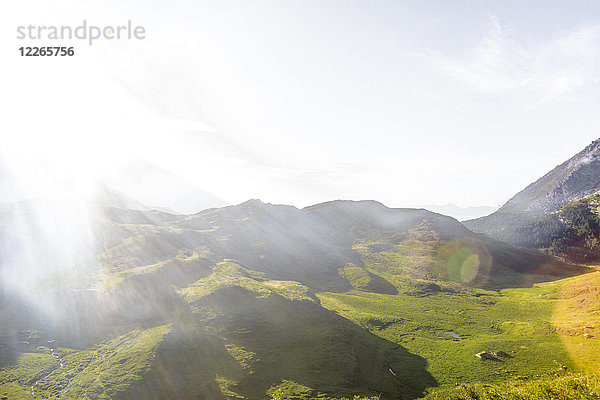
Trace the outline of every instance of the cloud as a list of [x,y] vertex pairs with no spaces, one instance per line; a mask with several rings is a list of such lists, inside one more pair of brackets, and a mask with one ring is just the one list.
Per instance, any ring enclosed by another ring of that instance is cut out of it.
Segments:
[[525,95],[524,106],[529,107],[542,107],[568,101],[578,101],[577,90],[589,84],[597,83],[600,69],[600,22],[583,26],[579,26],[541,41],[533,41],[513,30],[506,28],[496,16],[491,16],[485,33],[479,42],[462,56],[449,56],[438,53],[431,53],[424,55],[438,70],[460,82],[473,91],[493,95],[501,95],[513,93],[521,93]]

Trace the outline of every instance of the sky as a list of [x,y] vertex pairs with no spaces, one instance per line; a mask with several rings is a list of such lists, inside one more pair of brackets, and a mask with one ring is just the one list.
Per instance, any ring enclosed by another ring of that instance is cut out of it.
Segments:
[[[88,176],[105,174],[130,159],[141,158],[175,173],[232,205],[255,197],[267,202],[303,206],[334,199],[375,199],[395,208],[452,203],[462,206],[499,205],[600,136],[600,1],[344,1],[324,0],[169,1],[109,0],[101,2],[66,0],[5,0],[0,6],[0,111],[0,161],[36,194],[46,194],[76,185],[78,191]],[[80,25],[83,19],[94,25],[120,25],[130,21],[145,28],[146,39],[87,42],[17,40],[17,25]],[[74,57],[20,57],[18,47],[58,43],[75,47]]]

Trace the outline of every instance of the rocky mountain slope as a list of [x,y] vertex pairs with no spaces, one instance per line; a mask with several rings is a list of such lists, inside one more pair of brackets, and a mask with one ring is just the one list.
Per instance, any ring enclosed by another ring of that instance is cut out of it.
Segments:
[[[474,231],[484,233],[497,239],[511,243],[519,247],[537,249],[541,247],[533,243],[531,239],[523,236],[547,236],[544,232],[532,233],[533,230],[539,229],[543,226],[549,229],[548,221],[558,217],[546,217],[556,210],[593,194],[600,190],[600,139],[593,142],[575,156],[558,166],[514,196],[496,212],[488,216],[464,222],[465,226]],[[550,240],[552,234],[543,240]],[[580,257],[572,260],[580,262]]]
[[549,213],[558,207],[593,193],[600,190],[600,139],[598,139],[570,159],[561,164],[527,187],[512,198],[497,211],[501,213],[536,212]]
[[600,260],[600,214],[599,210],[600,200],[600,194],[596,193],[571,202],[544,216],[534,221],[517,228],[512,235],[512,241],[525,248],[536,249],[548,254],[570,261],[585,264],[593,264]]

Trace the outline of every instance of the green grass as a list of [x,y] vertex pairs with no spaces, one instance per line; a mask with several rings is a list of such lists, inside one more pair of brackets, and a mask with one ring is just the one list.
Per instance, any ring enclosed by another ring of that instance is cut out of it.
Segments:
[[123,268],[123,265],[109,267],[100,269],[95,275],[95,281],[91,288],[97,290],[110,290],[115,288],[125,280],[129,278],[141,275],[151,274],[171,266],[178,263],[181,264],[191,263],[202,260],[208,261],[210,254],[205,248],[199,248],[194,250],[180,250],[176,256],[156,263],[128,268]]
[[541,399],[548,400],[587,400],[600,399],[600,377],[596,375],[569,375],[561,377],[545,377],[533,381],[521,380],[511,381],[503,384],[491,385],[482,383],[463,385],[450,389],[441,390],[430,394],[423,399],[430,400],[477,400],[481,399],[496,400],[537,400]]
[[596,193],[578,200],[573,201],[560,207],[551,213],[543,215],[533,215],[513,225],[509,219],[500,224],[503,229],[495,232],[498,238],[517,244],[522,247],[537,249],[552,255],[557,256],[578,263],[591,264],[600,259],[600,242],[598,238],[600,231],[600,194]]
[[378,246],[382,246],[384,242],[367,242],[355,244],[353,249],[358,252],[367,268],[380,275],[409,276],[420,278],[431,277],[429,270],[432,258],[435,254],[435,249],[436,243],[411,239],[407,239],[399,242],[399,244],[386,246],[385,251],[379,251]]
[[[489,382],[502,381],[520,376],[534,377],[557,368],[556,360],[572,369],[576,367],[552,323],[553,313],[559,300],[543,294],[554,292],[553,284],[543,284],[529,289],[516,289],[504,290],[500,293],[478,290],[459,293],[435,292],[427,296],[414,296],[405,292],[394,296],[354,291],[342,294],[330,293],[318,293],[323,306],[332,310],[362,326],[379,336],[400,345],[409,351],[428,360],[428,370],[442,387],[464,382]],[[479,351],[503,351],[510,356],[484,361],[474,357]],[[456,340],[443,332],[453,332],[461,337]],[[392,369],[402,368],[402,365],[391,365]]]
[[[493,291],[469,288],[455,284],[381,272],[368,263],[366,269],[347,265],[342,273],[357,286],[367,274],[393,283],[400,293],[394,295],[355,290],[344,293],[317,293],[322,306],[348,319],[333,318],[315,304],[308,289],[297,282],[268,280],[264,274],[248,270],[231,260],[216,264],[211,275],[179,291],[187,302],[212,312],[196,316],[213,329],[215,340],[195,358],[211,365],[201,377],[214,381],[216,393],[228,399],[261,399],[263,395],[276,399],[336,399],[353,392],[368,395],[378,391],[355,386],[357,379],[364,379],[393,393],[394,388],[388,368],[398,373],[397,383],[414,397],[427,387],[439,395],[491,397],[493,393],[505,391],[505,385],[520,393],[540,393],[551,388],[552,376],[583,369],[577,358],[598,350],[597,340],[582,340],[582,321],[597,322],[599,308],[594,287],[599,286],[600,273],[522,288]],[[65,368],[56,369],[55,359],[47,354],[48,348],[22,355],[18,366],[0,372],[1,389],[11,398],[22,398],[33,381],[52,372],[35,387],[38,398],[112,398],[145,380],[144,375],[151,367],[156,347],[169,328],[159,327],[149,330],[138,330],[83,351],[61,350]],[[508,354],[492,361],[475,358],[477,352],[500,350]],[[187,362],[179,365],[182,376],[204,367]],[[201,336],[193,336],[188,345],[194,348]],[[556,387],[572,384],[557,379]],[[358,327],[364,328],[375,335],[370,335]],[[454,339],[448,332],[461,336]],[[586,345],[580,352],[580,341]]]
[[[503,291],[478,289],[439,279],[435,261],[441,252],[453,272],[470,271],[474,267],[470,243],[457,241],[441,249],[408,237],[394,245],[371,242],[355,245],[362,258],[361,266],[348,263],[336,271],[354,287],[347,293],[321,292],[315,296],[308,287],[298,282],[271,280],[266,273],[251,271],[232,259],[220,262],[182,286],[170,285],[174,312],[168,315],[175,328],[158,350],[158,345],[172,328],[166,325],[151,329],[140,329],[85,350],[59,349],[65,365],[60,369],[46,347],[21,356],[17,365],[0,372],[0,393],[9,398],[31,397],[29,387],[35,382],[36,398],[78,398],[105,399],[161,393],[162,398],[198,396],[220,399],[335,399],[355,393],[364,396],[384,392],[382,399],[422,397],[426,390],[459,395],[484,392],[541,379],[585,369],[580,360],[588,352],[600,352],[597,341],[582,339],[582,335],[594,329],[581,327],[585,320],[597,325],[598,293],[583,284],[593,275]],[[159,263],[136,267],[113,276],[126,282],[160,275],[166,264]],[[480,360],[474,355],[482,351],[507,353],[492,360]],[[180,263],[192,262],[199,257],[194,252],[174,257]],[[174,390],[171,381],[183,381]],[[596,359],[587,365],[595,368]],[[600,286],[594,279],[591,286]]]
[[[560,327],[565,328],[565,313],[573,313],[574,303],[564,298],[564,291],[574,282],[589,282],[589,275],[552,282],[537,284],[529,288],[505,289],[501,291],[477,289],[439,279],[452,277],[440,275],[436,269],[435,259],[443,259],[449,273],[471,274],[476,264],[469,243],[452,242],[452,248],[437,249],[409,238],[394,246],[383,248],[383,244],[372,242],[358,244],[354,247],[361,255],[366,270],[394,284],[399,293],[395,295],[365,292],[358,283],[353,285],[355,290],[345,293],[322,292],[317,294],[322,305],[385,339],[398,344],[410,352],[427,360],[427,370],[442,388],[454,387],[458,383],[499,383],[518,378],[534,379],[566,368],[570,371],[583,371],[582,360],[597,366],[600,357],[590,356],[598,353],[597,340],[588,340],[563,334]],[[600,313],[597,291],[592,291],[596,297],[588,296],[586,304],[593,304],[586,314],[572,318],[580,328],[588,321],[592,326],[600,316],[592,316],[593,311]],[[489,360],[481,360],[474,355],[483,351],[502,351],[508,355]],[[571,292],[590,291],[590,285],[582,288],[576,285]],[[403,368],[403,364],[391,364],[393,371]],[[361,277],[355,271],[354,280],[361,283]],[[462,275],[450,280],[466,281]]]
[[179,290],[178,293],[184,297],[187,302],[194,302],[219,290],[226,287],[240,287],[255,293],[261,297],[266,297],[272,294],[270,290],[260,283],[266,279],[264,274],[246,269],[234,262],[230,261],[225,261],[214,266],[213,271],[211,275],[198,281],[184,289]]
[[93,397],[103,396],[110,398],[123,391],[135,381],[141,379],[145,371],[149,369],[153,360],[156,348],[162,339],[171,329],[167,325],[145,330],[136,330],[86,351],[78,352],[69,357],[64,358],[67,369],[62,373],[66,379],[69,374],[77,373],[64,389],[61,395],[75,397],[86,395]]
[[211,275],[196,282],[185,288],[178,290],[179,294],[184,297],[187,302],[193,303],[221,289],[235,287],[242,288],[254,293],[259,297],[267,297],[276,294],[291,300],[302,301],[315,301],[315,299],[307,287],[297,282],[291,281],[279,281],[266,279],[265,274],[258,272],[249,270],[232,261],[226,261],[215,264]]
[[[400,375],[408,382],[414,374],[423,373],[423,362],[405,352],[393,352],[394,344],[369,333],[352,323],[320,307],[312,293],[304,286],[296,282],[267,280],[264,274],[247,270],[231,260],[214,265],[213,274],[178,292],[193,308],[198,310],[197,317],[203,319],[203,324],[213,327],[214,334],[223,344],[229,357],[217,356],[209,362],[214,365],[216,381],[220,395],[230,398],[264,399],[273,393],[291,399],[337,399],[344,395],[355,393],[363,395],[377,393],[376,387],[396,398],[402,392],[418,395],[427,384],[425,380],[419,384],[412,383],[408,386],[395,382],[388,370],[388,362],[415,364]],[[217,352],[219,344],[214,342],[213,354]]]
[[[151,367],[156,349],[161,340],[169,332],[170,327],[165,325],[150,329],[136,330],[86,350],[76,351],[68,349],[59,349],[54,351],[64,360],[62,368],[55,357],[47,353],[49,349],[40,347],[41,353],[25,353],[20,356],[16,365],[0,371],[0,394],[8,399],[36,398],[45,399],[82,399],[86,398],[109,399],[126,389],[136,381],[140,381],[147,370]],[[31,386],[34,386],[35,398],[31,394]]]
[[340,268],[339,272],[345,279],[349,281],[353,288],[359,290],[367,288],[371,282],[371,278],[368,272],[363,268],[358,267],[353,264],[348,264],[344,267]]
[[[315,391],[309,387],[305,386],[293,381],[287,380],[283,380],[280,384],[275,384],[267,391],[268,399],[271,400],[315,400],[319,399],[342,400],[352,400],[346,397],[338,398],[332,398],[323,393],[315,393]],[[351,398],[354,400],[378,400],[376,396],[370,397],[364,397],[356,395]]]
[[34,384],[36,380],[40,379],[54,370],[58,365],[55,357],[44,353],[24,353],[19,356],[16,365],[3,369],[0,373],[0,398],[11,399],[15,399],[32,398],[30,386]]
[[[411,352],[428,359],[428,370],[441,385],[426,399],[595,399],[600,398],[600,378],[596,375],[571,375],[571,370],[597,373],[600,369],[600,342],[595,336],[600,329],[600,271],[592,274],[552,282],[537,284],[530,288],[506,289],[499,293],[480,290],[466,290],[456,293],[442,291],[423,297],[415,297],[406,287],[412,284],[409,280],[398,286],[403,292],[395,296],[353,291],[345,294],[323,293],[318,294],[324,306],[363,326],[378,335],[401,345]],[[510,357],[499,357],[495,360],[480,360],[474,357],[475,352],[503,350]],[[453,340],[442,332],[455,332],[461,339]]]
[[598,338],[600,331],[600,272],[595,272],[581,277],[577,277],[565,280],[554,295],[558,300],[558,304],[552,317],[552,323],[556,328],[564,346],[580,369],[584,371],[596,373],[600,370],[600,342]]
[[[586,358],[590,370],[597,368],[596,359],[585,354],[600,353],[596,339],[584,340],[582,334],[595,331],[599,317],[598,292],[600,273],[535,285],[531,288],[506,289],[499,292],[468,288],[455,284],[382,273],[373,268],[346,267],[348,280],[362,280],[365,272],[394,284],[400,293],[394,295],[355,290],[345,293],[317,293],[322,306],[343,316],[345,320],[319,308],[306,287],[296,282],[268,280],[264,274],[246,269],[231,260],[215,265],[213,274],[178,292],[189,302],[214,311],[197,317],[212,328],[214,337],[207,346],[199,344],[203,334],[189,338],[190,349],[203,348],[198,354],[180,347],[182,339],[177,339],[178,353],[163,355],[162,363],[176,362],[182,376],[205,369],[201,377],[214,383],[216,392],[225,399],[336,399],[353,392],[368,396],[376,392],[355,384],[362,379],[373,387],[387,388],[389,396],[395,389],[388,367],[398,374],[397,383],[413,397],[429,386],[429,399],[446,398],[467,399],[486,398],[528,399],[569,389],[573,398],[591,399],[585,385],[597,378],[565,374],[585,369],[580,360]],[[37,380],[36,398],[74,398],[109,399],[131,390],[132,386],[145,384],[147,372],[151,370],[157,347],[171,327],[161,326],[153,329],[136,330],[86,350],[58,349],[65,366],[57,369],[56,359],[48,354],[49,349],[40,346],[37,353],[22,354],[17,365],[0,372],[0,394],[10,399],[31,398],[29,387]],[[477,352],[499,350],[509,354],[492,361],[475,358]],[[194,356],[190,360],[176,361],[187,352]],[[583,324],[593,324],[594,328],[583,328]],[[459,335],[455,340],[447,331]]]

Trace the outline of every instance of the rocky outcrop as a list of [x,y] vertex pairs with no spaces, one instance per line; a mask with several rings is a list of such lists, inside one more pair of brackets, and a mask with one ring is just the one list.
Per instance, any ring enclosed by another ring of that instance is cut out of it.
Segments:
[[475,356],[480,359],[483,360],[490,360],[495,359],[494,355],[485,351],[481,351],[483,352],[476,353]]

